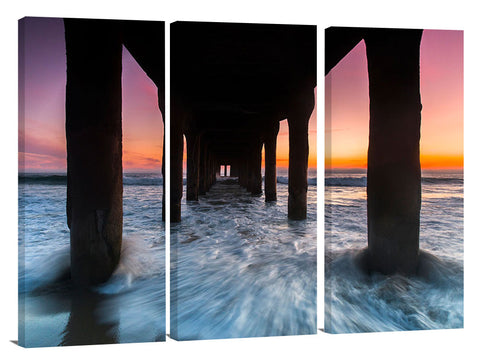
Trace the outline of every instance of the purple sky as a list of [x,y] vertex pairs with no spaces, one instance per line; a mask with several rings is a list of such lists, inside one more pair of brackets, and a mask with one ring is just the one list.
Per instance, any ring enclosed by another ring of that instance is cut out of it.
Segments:
[[[23,54],[24,66],[24,122],[19,124],[19,149],[25,148],[25,153],[19,155],[19,168],[28,171],[66,171],[65,110],[66,63],[63,18],[27,18],[23,20],[24,26],[24,50]],[[160,171],[163,139],[163,123],[158,106],[157,91],[156,87],[125,48],[123,54],[122,87],[122,103],[124,166],[125,170],[135,171],[139,170]],[[20,75],[20,88],[22,79]]]

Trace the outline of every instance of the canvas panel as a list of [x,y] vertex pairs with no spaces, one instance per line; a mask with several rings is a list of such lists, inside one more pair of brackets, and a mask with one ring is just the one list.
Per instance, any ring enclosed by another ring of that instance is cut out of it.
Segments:
[[164,22],[46,18],[28,18],[19,20],[19,345],[26,347],[157,341],[165,341],[165,239],[162,218],[163,179],[162,175],[164,90]]
[[326,156],[325,189],[325,331],[333,333],[340,333],[459,328],[463,326],[463,32],[448,30],[381,29],[333,27],[326,30],[325,68],[325,152]]
[[316,78],[316,26],[288,25],[176,22],[171,25],[171,219],[171,337],[180,340],[310,334],[316,333],[316,120],[315,100]]

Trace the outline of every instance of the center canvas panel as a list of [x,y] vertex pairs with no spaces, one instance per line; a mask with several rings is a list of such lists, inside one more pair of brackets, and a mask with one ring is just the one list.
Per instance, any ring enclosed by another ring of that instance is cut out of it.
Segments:
[[176,22],[171,25],[171,96],[170,161],[171,291],[171,337],[180,340],[311,334],[317,332],[316,313],[316,227],[316,35],[316,26],[222,23]]

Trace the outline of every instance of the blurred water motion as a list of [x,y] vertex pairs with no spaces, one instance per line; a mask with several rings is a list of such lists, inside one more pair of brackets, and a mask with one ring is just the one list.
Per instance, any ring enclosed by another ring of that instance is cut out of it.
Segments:
[[253,197],[233,181],[219,181],[205,196],[201,196],[198,202],[182,202],[182,222],[171,226],[172,246],[172,275],[171,334],[176,339],[203,339],[304,334],[313,334],[317,332],[316,315],[316,185],[310,185],[308,193],[308,219],[301,221],[288,221],[287,215],[288,185],[278,183],[278,201],[274,203],[265,203],[264,197]]
[[459,172],[432,171],[423,175],[422,182],[422,204],[420,224],[420,249],[424,251],[420,259],[422,269],[421,276],[407,278],[399,275],[385,276],[378,274],[369,277],[363,273],[358,264],[358,258],[367,245],[367,225],[366,178],[364,172],[352,173],[331,173],[326,177],[325,212],[326,246],[325,287],[325,331],[336,333],[456,328],[463,328],[463,174]]
[[163,225],[161,221],[161,180],[153,174],[139,174],[126,177],[124,189],[124,236],[120,264],[109,281],[85,293],[78,293],[68,280],[69,264],[69,232],[66,222],[65,205],[66,189],[65,182],[51,181],[52,175],[31,177],[26,182],[19,185],[19,313],[20,344],[30,347],[66,345],[159,341],[165,340],[165,241]]

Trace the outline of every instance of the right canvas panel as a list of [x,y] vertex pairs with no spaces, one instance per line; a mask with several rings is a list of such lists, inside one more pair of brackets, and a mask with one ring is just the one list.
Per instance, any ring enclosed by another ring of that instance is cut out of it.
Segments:
[[463,31],[332,27],[325,31],[325,139],[326,143],[325,186],[325,330],[330,333],[338,333],[463,328],[463,282]]

